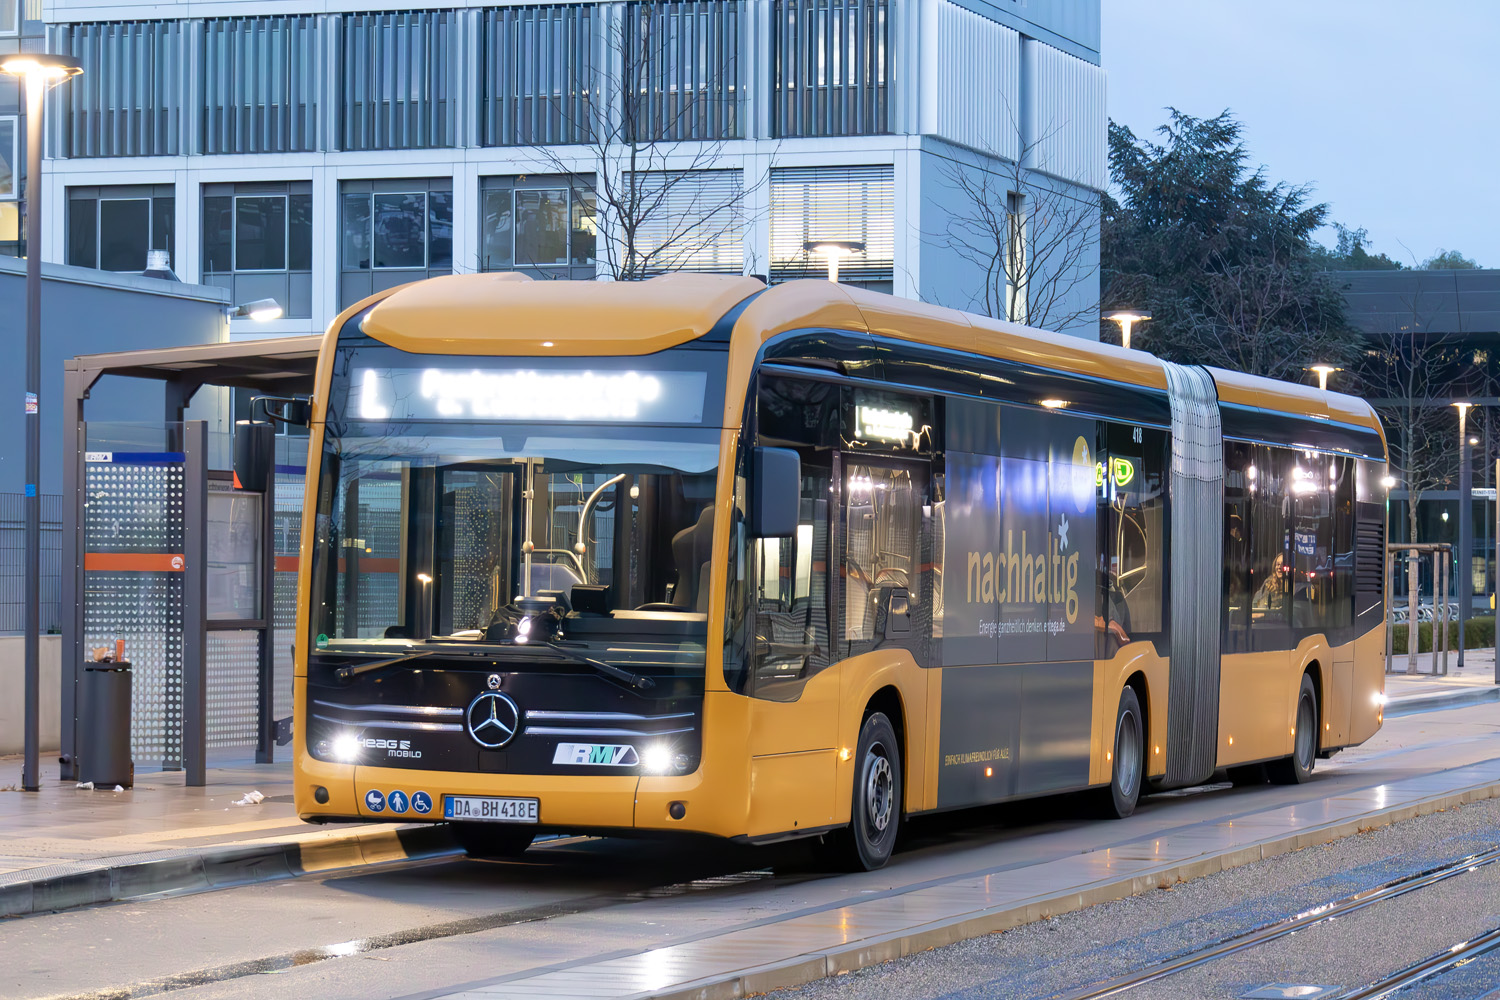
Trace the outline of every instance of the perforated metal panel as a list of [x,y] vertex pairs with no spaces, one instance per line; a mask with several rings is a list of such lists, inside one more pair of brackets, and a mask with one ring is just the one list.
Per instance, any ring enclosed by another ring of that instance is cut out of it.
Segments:
[[182,761],[183,679],[183,542],[185,472],[184,456],[177,452],[127,453],[90,453],[85,465],[87,500],[84,510],[84,651],[124,639],[126,656],[133,668],[132,753],[137,765],[181,766]]
[[273,583],[273,605],[270,640],[273,669],[273,718],[280,719],[289,717],[293,709],[293,682],[294,664],[292,650],[295,641],[297,586],[303,501],[306,476],[303,472],[278,471],[276,478],[273,545],[275,560]]
[[207,636],[207,710],[206,729],[208,750],[243,750],[253,754],[257,743],[257,701],[259,682],[258,633],[253,630],[209,632]]
[[1166,785],[1185,786],[1202,782],[1212,774],[1216,763],[1221,662],[1222,573],[1223,547],[1220,532],[1200,530],[1202,526],[1222,523],[1224,470],[1221,426],[1216,387],[1206,369],[1163,362],[1167,377],[1172,418],[1171,509],[1171,642],[1169,680]]

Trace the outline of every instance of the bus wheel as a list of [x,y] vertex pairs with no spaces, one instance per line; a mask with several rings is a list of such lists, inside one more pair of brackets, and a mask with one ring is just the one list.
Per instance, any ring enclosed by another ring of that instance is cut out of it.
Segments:
[[1141,790],[1144,770],[1143,727],[1139,700],[1133,688],[1127,685],[1122,691],[1117,711],[1116,733],[1113,752],[1111,784],[1102,802],[1106,817],[1123,818],[1130,816],[1135,810]]
[[455,839],[469,856],[480,858],[502,858],[520,856],[530,847],[535,835],[531,829],[506,824],[455,822],[448,824]]
[[1299,784],[1309,780],[1315,764],[1317,749],[1317,696],[1311,677],[1303,674],[1297,707],[1295,739],[1292,756],[1267,763],[1267,770],[1273,783],[1280,784]]
[[896,840],[901,811],[902,794],[900,750],[894,728],[885,714],[877,712],[865,719],[859,737],[849,826],[825,839],[829,862],[838,868],[854,871],[879,869],[889,861]]

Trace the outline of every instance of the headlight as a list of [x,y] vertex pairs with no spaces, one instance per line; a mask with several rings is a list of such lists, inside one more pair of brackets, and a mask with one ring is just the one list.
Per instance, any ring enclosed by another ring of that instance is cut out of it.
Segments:
[[646,772],[656,774],[666,774],[672,769],[673,757],[671,750],[664,746],[657,745],[648,747],[641,753],[641,766]]
[[1372,701],[1377,706],[1383,706],[1387,704],[1388,700],[1387,696],[1383,693],[1377,693],[1373,695]]
[[340,762],[351,763],[358,759],[362,747],[359,739],[352,735],[346,733],[335,737],[332,741],[331,746],[332,756]]

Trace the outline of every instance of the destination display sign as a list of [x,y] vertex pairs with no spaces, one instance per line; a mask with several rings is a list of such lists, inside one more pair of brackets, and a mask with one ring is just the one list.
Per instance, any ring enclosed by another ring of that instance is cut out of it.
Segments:
[[634,371],[555,370],[520,368],[368,368],[357,369],[353,374],[354,410],[362,420],[479,421],[555,421],[686,424],[702,422],[707,375],[700,371]]

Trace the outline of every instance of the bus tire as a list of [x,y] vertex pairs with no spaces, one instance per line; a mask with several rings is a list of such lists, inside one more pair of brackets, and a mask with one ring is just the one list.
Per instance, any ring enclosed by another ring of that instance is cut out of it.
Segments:
[[1118,703],[1110,787],[1101,794],[1101,804],[1106,818],[1126,818],[1134,813],[1139,797],[1144,777],[1144,729],[1142,712],[1137,694],[1131,686],[1125,686]]
[[528,849],[536,834],[528,827],[493,823],[453,822],[448,825],[456,841],[471,858],[507,858],[520,856]]
[[1267,771],[1273,783],[1287,785],[1304,783],[1310,779],[1317,756],[1317,729],[1318,711],[1316,690],[1310,675],[1303,674],[1298,698],[1293,752],[1290,756],[1267,763]]
[[888,861],[895,845],[901,816],[902,788],[901,752],[893,725],[884,713],[876,712],[864,719],[856,751],[850,825],[824,839],[828,858],[834,867],[851,871],[871,871],[883,867]]

